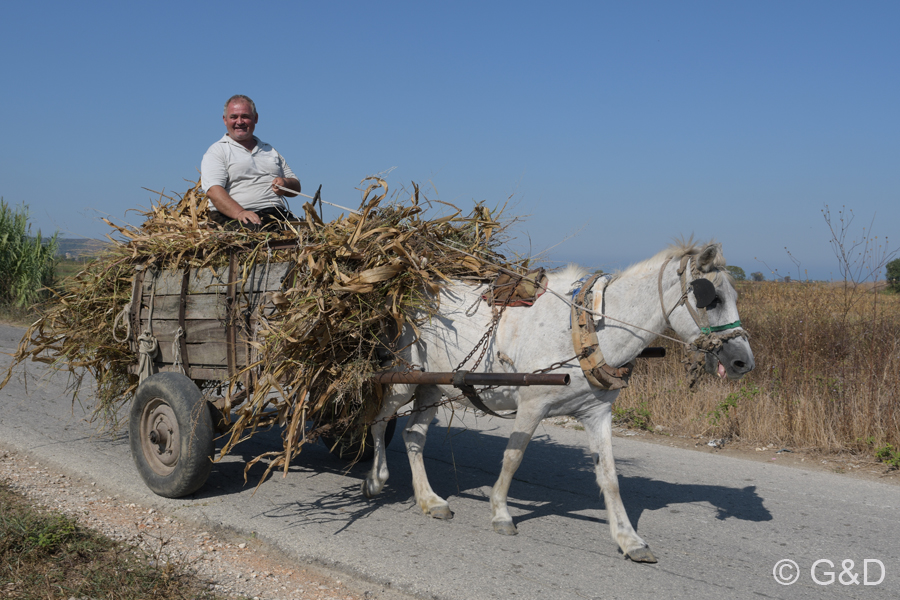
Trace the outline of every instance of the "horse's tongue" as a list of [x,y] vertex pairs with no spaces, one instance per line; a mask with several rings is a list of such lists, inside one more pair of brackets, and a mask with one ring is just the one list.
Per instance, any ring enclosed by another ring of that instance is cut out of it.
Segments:
[[725,368],[721,362],[719,362],[717,369],[717,373],[720,378],[725,378],[726,376],[726,372]]

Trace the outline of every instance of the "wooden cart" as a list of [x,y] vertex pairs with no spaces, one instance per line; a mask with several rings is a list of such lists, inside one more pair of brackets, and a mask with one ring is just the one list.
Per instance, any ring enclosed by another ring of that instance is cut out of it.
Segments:
[[[129,315],[129,342],[138,359],[131,369],[142,378],[130,410],[129,427],[131,450],[139,473],[151,490],[164,497],[180,497],[194,492],[205,483],[211,470],[217,432],[225,433],[220,411],[224,406],[224,398],[207,400],[201,391],[210,382],[225,382],[255,359],[253,346],[259,326],[259,316],[274,312],[273,292],[282,291],[284,282],[295,267],[294,263],[258,263],[245,272],[236,254],[232,254],[228,266],[218,268],[159,270],[152,267],[138,268],[134,277]],[[338,454],[349,449],[338,447]]]
[[[275,312],[278,294],[291,283],[295,262],[269,263],[260,261],[250,268],[239,263],[240,252],[231,254],[228,265],[220,268],[160,270],[150,267],[136,269],[129,312],[129,342],[138,359],[131,371],[142,376],[129,415],[130,448],[139,473],[150,489],[159,495],[173,498],[191,494],[204,485],[212,469],[216,433],[227,432],[221,412],[225,405],[224,398],[207,399],[200,389],[211,389],[210,382],[226,382],[256,360],[254,343],[260,327],[260,318]],[[493,374],[460,372],[454,373],[395,372],[376,374],[373,380],[385,383],[455,384],[472,400],[475,385],[568,385],[568,375],[511,373]],[[371,457],[372,443],[364,423],[358,431],[325,440],[332,454],[347,460],[365,460]],[[243,382],[243,394],[231,402],[249,397],[250,377]],[[396,420],[389,421],[385,442],[389,442],[396,426]]]

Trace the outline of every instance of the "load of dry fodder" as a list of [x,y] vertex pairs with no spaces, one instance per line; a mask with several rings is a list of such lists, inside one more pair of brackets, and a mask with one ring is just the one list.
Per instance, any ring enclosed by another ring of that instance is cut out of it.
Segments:
[[[70,389],[75,403],[87,373],[95,383],[94,418],[107,427],[116,427],[119,408],[130,399],[140,381],[128,368],[136,363],[136,355],[115,331],[116,318],[130,300],[136,266],[152,264],[160,269],[220,267],[227,264],[229,253],[237,249],[245,267],[261,257],[272,262],[294,261],[303,266],[278,298],[278,312],[268,317],[257,337],[259,359],[235,373],[229,382],[207,382],[207,386],[227,387],[226,402],[241,395],[234,390],[249,389],[251,393],[237,406],[225,406],[236,415],[220,457],[263,426],[282,424],[283,449],[258,456],[246,464],[246,470],[261,460],[269,463],[261,482],[277,467],[285,470],[302,445],[323,433],[369,420],[379,411],[383,390],[366,378],[381,367],[377,352],[387,333],[437,311],[437,291],[450,280],[487,281],[496,275],[498,266],[514,268],[498,251],[505,240],[504,230],[514,219],[499,220],[505,205],[492,210],[478,203],[467,217],[450,204],[425,199],[415,184],[406,201],[387,199],[387,184],[379,178],[366,178],[359,211],[324,223],[311,204],[304,204],[304,220],[290,230],[273,233],[223,230],[209,226],[206,200],[198,183],[179,199],[161,195],[140,227],[111,225],[123,238],[66,284],[22,338],[13,365],[31,359],[71,373]],[[451,208],[453,214],[433,219],[424,218],[434,201]],[[297,240],[288,250],[269,250],[270,241]],[[253,385],[243,388],[248,375]]]

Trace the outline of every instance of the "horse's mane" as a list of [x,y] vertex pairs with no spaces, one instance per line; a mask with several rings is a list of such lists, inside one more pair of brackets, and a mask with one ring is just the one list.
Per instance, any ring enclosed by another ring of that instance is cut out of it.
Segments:
[[[623,270],[619,275],[626,276],[637,276],[649,273],[657,273],[661,265],[666,259],[679,260],[685,256],[697,256],[706,245],[694,241],[692,237],[686,240],[681,239],[674,242],[667,247],[650,258],[632,265]],[[723,254],[719,251],[712,265],[718,269],[724,268],[726,264]]]
[[[661,265],[666,259],[679,260],[686,255],[693,256],[698,256],[706,245],[694,241],[692,237],[686,240],[680,238],[653,256],[640,262],[633,264],[616,274],[617,277],[624,276],[637,276],[658,273]],[[547,275],[553,282],[564,286],[570,284],[591,273],[590,269],[571,263],[566,266]],[[713,266],[719,269],[725,268],[726,262],[720,251],[715,258]],[[726,271],[726,276],[731,277]]]

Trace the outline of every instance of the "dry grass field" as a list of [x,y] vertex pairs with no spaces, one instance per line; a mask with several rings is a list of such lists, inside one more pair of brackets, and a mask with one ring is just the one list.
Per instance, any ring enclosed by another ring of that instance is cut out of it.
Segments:
[[741,320],[750,334],[757,369],[739,382],[718,381],[707,375],[692,389],[688,388],[682,350],[668,342],[669,357],[661,360],[641,360],[630,387],[620,397],[615,412],[620,421],[648,428],[659,427],[680,435],[699,435],[809,450],[864,452],[896,465],[900,462],[900,409],[897,390],[900,383],[900,296],[873,292],[872,287],[823,283],[739,282]]

